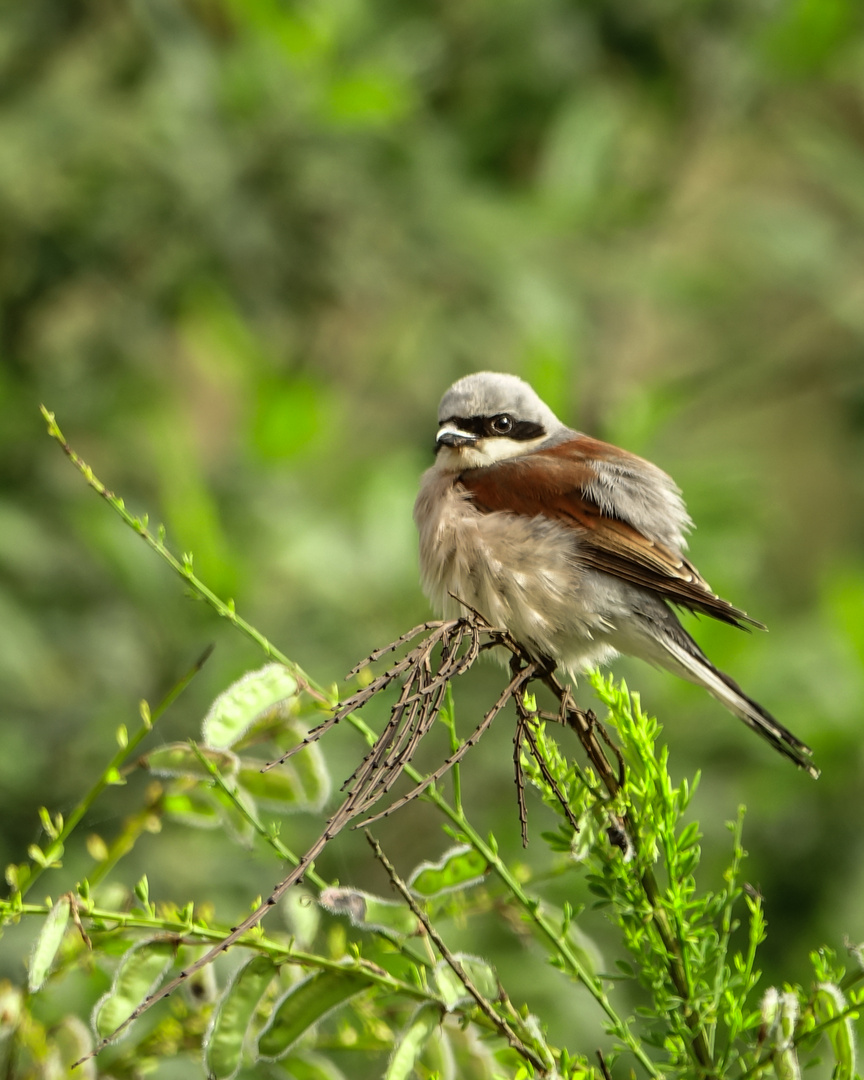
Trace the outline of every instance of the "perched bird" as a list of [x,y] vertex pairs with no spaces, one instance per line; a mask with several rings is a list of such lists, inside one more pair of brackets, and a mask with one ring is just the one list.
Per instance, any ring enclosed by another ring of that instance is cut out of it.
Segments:
[[574,676],[621,653],[649,661],[703,687],[779,751],[815,777],[819,771],[808,761],[812,751],[740,688],[734,680],[714,666],[679,622],[672,606],[711,616],[737,627],[762,625],[714,593],[683,553],[691,522],[677,486],[668,475],[645,459],[566,427],[523,380],[508,374],[479,372],[458,380],[444,395],[439,408],[435,463],[424,475],[413,514],[419,531],[422,586],[442,616],[459,616],[462,599],[492,624],[506,628],[535,659],[550,659]]

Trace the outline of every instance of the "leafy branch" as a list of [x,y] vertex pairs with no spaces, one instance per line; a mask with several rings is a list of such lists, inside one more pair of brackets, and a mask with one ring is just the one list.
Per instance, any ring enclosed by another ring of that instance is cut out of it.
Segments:
[[[382,997],[416,1009],[401,1034],[389,1033],[395,1049],[386,1080],[404,1080],[441,1030],[455,1047],[459,1035],[445,1023],[450,1015],[505,1038],[497,1059],[518,1077],[538,1074],[577,1078],[597,1076],[585,1055],[550,1045],[537,1019],[513,1006],[486,959],[451,953],[434,922],[482,879],[501,892],[548,951],[548,962],[587,990],[601,1011],[612,1045],[596,1055],[605,1080],[625,1054],[649,1077],[750,1078],[772,1067],[779,1076],[795,1075],[799,1055],[829,1044],[839,1080],[854,1075],[853,1025],[863,996],[861,970],[846,974],[827,949],[813,955],[816,990],[768,990],[756,1004],[758,948],[767,932],[760,897],[741,880],[743,807],[732,827],[733,855],[719,891],[698,889],[699,828],[686,817],[699,780],[672,782],[667,749],[657,745],[660,727],[642,712],[637,696],[596,673],[590,678],[609,715],[603,723],[579,707],[551,668],[525,655],[516,641],[468,608],[459,620],[424,623],[366,658],[349,676],[393,656],[387,668],[339,703],[197,578],[189,555],[178,560],[165,545],[164,530],[131,515],[65,441],[52,415],[43,409],[49,432],[92,487],[193,590],[277,662],[246,677],[219,697],[205,720],[202,743],[163,745],[137,761],[165,783],[80,888],[50,906],[26,904],[23,896],[43,872],[56,870],[73,829],[109,785],[122,782],[132,754],[200,667],[204,657],[152,713],[142,705],[142,723],[132,736],[118,730],[119,749],[69,818],[40,814],[50,843],[31,852],[32,864],[9,868],[12,896],[0,905],[0,920],[43,916],[45,923],[30,967],[40,983],[86,949],[85,920],[97,955],[112,937],[134,931],[151,935],[127,950],[94,1017],[99,1040],[76,1058],[84,1064],[158,1000],[165,998],[234,944],[252,953],[213,1005],[204,1047],[205,1066],[212,1077],[231,1077],[254,1040],[260,1060],[296,1060],[299,1036],[335,1006],[349,1011],[377,1046]],[[212,927],[190,907],[155,909],[144,880],[135,889],[140,906],[126,911],[94,902],[91,890],[132,846],[149,814],[212,814],[216,808],[293,869],[230,933]],[[552,908],[502,858],[494,837],[479,836],[462,807],[460,766],[469,751],[510,704],[515,709],[514,767],[523,840],[527,840],[527,785],[531,786],[559,819],[558,831],[543,835],[565,874],[576,868],[617,931],[630,961],[617,960],[617,974],[599,972],[581,942],[576,907]],[[404,881],[379,849],[402,904],[326,883],[315,871],[314,861],[336,833],[391,814],[418,797],[440,811],[457,845],[438,864],[422,864]],[[328,795],[317,741],[343,720],[359,730],[369,749],[343,787],[345,797],[312,847],[301,857],[284,844],[255,809],[257,798],[318,810]],[[359,940],[337,957],[264,934],[258,923],[304,877],[320,890],[319,905],[376,938],[371,950]],[[451,685],[489,648],[510,656],[510,680],[467,737],[458,735]],[[450,733],[450,752],[441,766],[424,775],[411,762],[426,733],[440,720]],[[390,690],[396,695],[389,719],[377,736],[357,711]],[[550,724],[575,730],[587,761],[584,766],[563,754],[550,734]],[[161,981],[176,952],[205,947],[173,980]],[[378,804],[404,772],[414,786],[383,809]],[[249,747],[267,739],[278,748],[271,762],[247,757]],[[417,951],[411,939],[418,930],[437,947],[442,963]],[[747,909],[745,946],[733,950],[742,902]],[[553,697],[553,712],[538,707],[533,687]],[[644,1003],[628,1018],[626,984]],[[303,718],[324,708],[330,715],[310,730]],[[295,966],[313,972],[297,984],[286,976]],[[70,919],[81,929],[73,949],[66,932]],[[454,798],[445,797],[441,783],[450,776]]]

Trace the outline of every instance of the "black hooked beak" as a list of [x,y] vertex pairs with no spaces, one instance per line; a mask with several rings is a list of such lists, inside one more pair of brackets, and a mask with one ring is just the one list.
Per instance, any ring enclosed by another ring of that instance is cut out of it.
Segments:
[[436,438],[436,452],[443,446],[454,448],[460,448],[472,445],[478,441],[478,436],[458,429],[448,427],[442,429],[438,434]]

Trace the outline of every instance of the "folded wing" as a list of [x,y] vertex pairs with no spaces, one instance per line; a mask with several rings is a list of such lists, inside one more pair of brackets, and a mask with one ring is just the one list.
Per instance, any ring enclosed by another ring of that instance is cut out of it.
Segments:
[[666,474],[641,458],[589,437],[578,436],[558,446],[487,467],[462,472],[460,482],[480,511],[547,517],[573,529],[580,563],[661,595],[666,601],[742,628],[763,625],[718,596],[681,552],[684,531],[691,525],[676,487]]

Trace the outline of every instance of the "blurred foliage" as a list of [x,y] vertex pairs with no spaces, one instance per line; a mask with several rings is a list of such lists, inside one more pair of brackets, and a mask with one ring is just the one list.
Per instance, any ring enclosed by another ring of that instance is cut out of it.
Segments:
[[[716,589],[770,625],[771,635],[748,637],[703,622],[694,631],[713,659],[814,747],[824,775],[815,786],[774,757],[702,692],[636,665],[620,665],[658,716],[684,772],[705,771],[694,809],[705,830],[705,864],[739,801],[749,804],[748,844],[770,927],[765,961],[782,956],[784,977],[805,977],[807,943],[860,938],[864,856],[860,812],[864,668],[864,13],[857,0],[475,0],[468,3],[244,0],[28,0],[0,10],[0,844],[5,864],[39,839],[38,805],[67,810],[97,774],[118,723],[132,721],[138,697],[158,698],[211,640],[217,652],[164,727],[166,743],[194,733],[211,699],[261,658],[210,616],[89,493],[45,435],[37,404],[53,409],[71,441],[135,510],[165,522],[174,549],[194,551],[198,573],[321,681],[338,680],[357,658],[427,615],[418,585],[410,504],[429,454],[437,398],[455,376],[484,367],[520,373],[572,424],[650,457],[679,480],[698,526],[691,555]],[[147,844],[136,847],[130,881],[146,868],[160,896],[206,894],[229,922],[255,891],[259,863],[229,872],[204,841],[189,860],[181,833],[160,839],[161,867],[146,866]],[[466,802],[516,848],[518,832],[506,721],[466,764]],[[439,853],[442,840],[419,807],[389,825],[388,850]],[[326,872],[363,887],[374,876],[363,844],[348,836],[335,845]],[[458,687],[462,715],[498,694],[492,668]],[[110,841],[136,793],[115,789],[115,817],[89,823]],[[19,979],[26,928],[0,949],[2,972]],[[557,998],[552,981],[535,991],[553,1024]],[[338,773],[358,750],[347,737],[332,750]],[[298,848],[317,825],[297,818]]]

